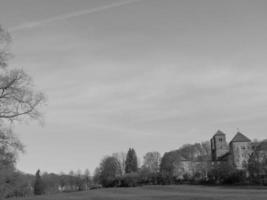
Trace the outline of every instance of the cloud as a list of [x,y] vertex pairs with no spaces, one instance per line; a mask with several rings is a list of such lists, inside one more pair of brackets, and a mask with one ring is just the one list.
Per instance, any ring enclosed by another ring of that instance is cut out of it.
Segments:
[[59,21],[65,20],[80,16],[87,15],[103,11],[110,9],[119,7],[130,4],[139,2],[144,0],[127,0],[129,1],[124,1],[107,5],[102,6],[95,8],[78,11],[66,14],[60,15],[50,18],[38,21],[35,21],[24,23],[20,25],[9,28],[9,32],[15,32],[27,29],[33,28],[47,24],[52,23]]

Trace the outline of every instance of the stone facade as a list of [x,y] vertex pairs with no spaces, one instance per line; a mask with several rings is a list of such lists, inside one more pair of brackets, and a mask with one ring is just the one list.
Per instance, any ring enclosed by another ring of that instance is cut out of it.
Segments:
[[213,136],[211,140],[212,160],[214,162],[228,161],[229,162],[237,169],[241,170],[245,168],[251,154],[252,154],[253,150],[252,145],[253,147],[251,140],[241,133],[239,132],[236,134],[229,144],[229,146],[227,145],[226,138],[225,134],[221,131],[217,131],[217,133]]
[[[207,178],[207,174],[209,169],[217,165],[221,165],[223,163],[227,162],[239,170],[243,170],[247,168],[247,165],[250,158],[253,155],[257,156],[261,162],[265,157],[267,160],[267,139],[259,144],[252,143],[250,139],[241,133],[239,131],[230,142],[228,145],[226,138],[226,134],[219,130],[218,130],[210,140],[211,148],[211,159],[201,161],[195,160],[188,160],[181,158],[174,162],[174,176],[178,179],[183,180],[185,176],[190,177],[188,178],[195,176],[197,172],[200,177],[198,178]],[[263,174],[267,182],[267,176],[265,172],[261,174]],[[267,166],[265,170],[267,172]]]
[[217,131],[217,132],[212,138],[210,141],[211,143],[211,148],[212,160],[218,160],[228,152],[229,152],[229,148],[227,144],[225,134],[221,131]]
[[234,164],[234,166],[238,169],[244,169],[247,163],[252,152],[252,149],[251,142],[235,142],[230,144],[230,155],[232,155],[232,160]]

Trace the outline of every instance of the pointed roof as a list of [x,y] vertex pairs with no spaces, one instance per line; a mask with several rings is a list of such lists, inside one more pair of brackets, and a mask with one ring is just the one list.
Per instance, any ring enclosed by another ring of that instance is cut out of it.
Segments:
[[247,137],[241,133],[239,132],[237,132],[237,133],[231,141],[231,143],[234,142],[251,142],[251,140]]
[[222,130],[217,130],[217,132],[213,135],[215,136],[224,135],[226,134],[221,131]]

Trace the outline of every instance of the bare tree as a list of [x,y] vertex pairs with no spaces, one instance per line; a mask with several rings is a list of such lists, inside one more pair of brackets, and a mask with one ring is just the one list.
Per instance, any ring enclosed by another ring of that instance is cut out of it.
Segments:
[[37,119],[41,116],[39,111],[37,108],[40,104],[44,102],[45,98],[42,92],[34,92],[32,85],[32,81],[30,77],[22,70],[10,70],[2,69],[0,72],[0,121],[7,120],[12,121],[21,119],[24,116],[33,119]]
[[121,175],[124,175],[125,173],[125,169],[126,155],[128,155],[124,152],[116,152],[118,153],[113,153],[112,156],[116,158],[119,162],[121,171]]
[[34,90],[33,83],[31,77],[27,74],[21,69],[8,69],[8,64],[7,63],[9,55],[7,48],[9,41],[9,35],[0,28],[0,81],[0,125],[6,120],[12,121],[21,119],[25,117],[32,119],[40,119],[41,114],[38,109],[40,104],[45,103],[45,97],[42,92],[38,92]]
[[149,152],[145,154],[144,159],[143,167],[148,169],[151,173],[155,173],[159,172],[160,167],[161,157],[159,152]]
[[89,190],[91,182],[91,178],[89,169],[86,169],[84,172],[84,176],[86,187],[86,188],[84,189]]
[[12,70],[8,68],[8,59],[10,55],[8,51],[8,46],[10,41],[10,37],[8,33],[3,30],[0,25],[0,141],[1,147],[10,150],[14,153],[17,151],[22,151],[23,147],[19,140],[13,135],[11,128],[7,127],[7,122],[11,122],[15,120],[36,119],[41,119],[41,114],[39,110],[39,106],[45,102],[45,97],[43,93],[34,90],[33,83],[31,77],[22,70],[20,69],[12,69]]
[[19,120],[36,119],[41,119],[41,114],[39,108],[39,106],[45,102],[45,97],[43,93],[35,91],[31,77],[27,74],[21,69],[12,69],[8,68],[8,59],[10,58],[10,54],[8,48],[10,41],[10,35],[0,27],[0,178],[0,198],[7,196],[7,188],[10,188],[12,186],[7,181],[8,172],[14,173],[14,165],[16,160],[16,156],[19,151],[23,151],[23,146],[17,137],[13,134],[12,129],[7,125],[11,122]]

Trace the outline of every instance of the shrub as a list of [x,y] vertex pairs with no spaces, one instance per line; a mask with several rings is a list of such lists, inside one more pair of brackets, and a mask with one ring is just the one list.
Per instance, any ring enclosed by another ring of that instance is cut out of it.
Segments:
[[123,187],[135,187],[139,185],[140,185],[140,177],[138,173],[130,173],[126,174],[120,178],[120,186]]

